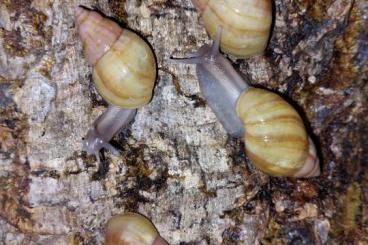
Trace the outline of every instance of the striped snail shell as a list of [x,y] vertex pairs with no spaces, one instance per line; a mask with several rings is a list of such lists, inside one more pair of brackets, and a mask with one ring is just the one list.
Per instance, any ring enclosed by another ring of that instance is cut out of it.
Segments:
[[234,55],[240,58],[245,58],[257,54],[262,54],[267,45],[270,33],[272,18],[272,5],[270,0],[192,0],[193,3],[200,12],[206,29],[210,35],[212,39],[215,39],[216,29],[218,26],[222,26],[223,30],[220,47],[223,52]]
[[97,90],[104,99],[112,105],[122,108],[132,109],[140,107],[146,104],[151,100],[152,92],[156,78],[156,63],[153,52],[147,43],[143,39],[133,32],[122,28],[117,24],[111,20],[102,16],[97,12],[78,7],[76,15],[76,22],[80,37],[83,43],[84,51],[87,57],[89,64],[93,66],[93,77]]
[[222,26],[217,26],[216,36],[212,45],[205,44],[189,58],[171,59],[171,63],[195,64],[201,91],[207,103],[227,132],[233,137],[239,138],[243,136],[245,143],[245,149],[248,157],[257,168],[273,176],[304,177],[314,177],[320,174],[319,161],[314,144],[307,134],[302,119],[293,107],[277,94],[266,90],[251,87],[233,67],[227,58],[219,52],[219,46],[222,34]]
[[241,94],[237,101],[236,110],[238,116],[244,124],[245,131],[244,135],[245,147],[247,155],[254,165],[261,170],[273,176],[310,177],[318,176],[320,172],[319,162],[313,142],[311,141],[306,132],[302,119],[293,107],[277,94],[263,89],[254,88],[250,88]]
[[138,107],[145,105],[151,100],[154,84],[156,77],[156,61],[153,52],[147,43],[136,34],[126,29],[122,29],[118,24],[94,11],[88,10],[79,6],[76,10],[76,24],[78,32],[83,44],[84,52],[89,64],[93,66],[93,80],[97,89],[100,94],[109,104],[108,108],[95,120],[92,126],[88,131],[82,142],[84,151],[89,155],[94,155],[99,163],[100,161],[100,150],[106,149],[117,155],[119,151],[108,143],[120,129],[128,125],[134,118]]

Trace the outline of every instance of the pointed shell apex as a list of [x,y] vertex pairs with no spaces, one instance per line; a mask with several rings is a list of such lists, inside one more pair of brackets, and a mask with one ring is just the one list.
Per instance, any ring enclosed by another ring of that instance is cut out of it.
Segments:
[[318,157],[317,154],[315,146],[311,138],[310,137],[308,138],[309,144],[309,151],[308,155],[302,168],[297,172],[292,176],[298,178],[318,177],[320,174],[320,162]]
[[239,97],[236,108],[237,114],[244,124],[245,130],[244,140],[246,152],[248,157],[257,168],[266,173],[273,176],[304,177],[313,177],[319,174],[319,162],[314,145],[307,134],[302,120],[299,115],[293,107],[277,94],[263,89],[251,88],[242,93]]
[[103,17],[99,13],[78,7],[76,11],[76,21],[80,37],[83,43],[84,52],[88,61],[93,67],[93,80],[100,95],[110,104],[120,108],[133,109],[140,107],[148,103],[152,97],[153,89],[156,78],[156,61],[152,50],[148,44],[139,36],[133,32],[122,28],[108,18]]
[[149,103],[152,97],[153,89],[156,78],[156,63],[153,52],[147,43],[135,33],[125,29],[123,33],[120,37],[97,63],[94,67],[93,72],[93,79],[97,89],[102,97],[111,104],[120,108],[135,109]]
[[205,9],[208,2],[208,0],[192,0],[193,5],[200,11],[203,11]]
[[76,24],[78,32],[83,44],[84,54],[85,54],[90,65],[94,65],[106,52],[119,37],[122,33],[123,29],[113,21],[100,15],[98,12],[85,9],[79,6],[76,11]]

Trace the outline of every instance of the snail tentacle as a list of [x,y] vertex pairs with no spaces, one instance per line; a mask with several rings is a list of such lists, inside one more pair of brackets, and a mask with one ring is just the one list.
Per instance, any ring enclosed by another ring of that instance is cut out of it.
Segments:
[[216,30],[216,33],[215,38],[212,45],[211,50],[211,55],[214,56],[218,55],[220,51],[220,45],[222,33],[222,27],[223,26],[219,25]]
[[188,58],[170,58],[170,63],[175,64],[200,64],[205,62],[206,61],[202,58],[204,57],[190,57]]
[[220,49],[219,49],[222,32],[222,26],[218,26],[216,34],[216,38],[211,46],[209,45],[205,45],[196,52],[192,57],[184,58],[170,58],[170,63],[175,64],[200,64],[211,63],[215,62],[215,57],[220,54]]
[[140,36],[133,32],[123,28],[113,21],[96,12],[83,7],[76,8],[76,26],[78,30],[80,38],[83,44],[84,53],[88,62],[93,68],[92,76],[97,90],[103,99],[108,102],[109,106],[95,121],[83,141],[83,150],[90,155],[95,155],[98,162],[100,162],[100,157],[99,153],[103,148],[108,150],[115,154],[120,152],[108,143],[121,128],[125,127],[133,120],[136,113],[136,109],[150,102],[157,73],[157,66],[153,51],[147,43]]
[[312,141],[308,139],[308,135],[301,118],[294,108],[281,97],[273,92],[262,89],[252,88],[237,72],[226,58],[219,51],[219,44],[222,37],[222,28],[219,24],[216,29],[216,36],[212,45],[204,45],[198,50],[203,56],[188,59],[178,63],[196,64],[196,71],[202,94],[208,105],[213,111],[225,130],[233,137],[238,138],[242,137],[245,143],[245,150],[249,159],[257,168],[270,175],[275,176],[304,177],[314,177],[319,175],[320,171],[319,161]]
[[272,2],[269,0],[213,0],[191,0],[200,13],[202,21],[207,31],[212,38],[212,39],[216,39],[217,28],[221,25],[223,28],[223,32],[220,44],[222,52],[233,55],[239,58],[245,58],[257,54],[262,54],[267,45],[269,37],[272,20]]
[[109,150],[111,152],[115,155],[119,155],[119,151],[101,137],[95,127],[89,129],[87,134],[85,138],[82,142],[83,146],[83,151],[87,151],[87,155],[94,155],[96,158],[98,163],[100,163],[100,151],[103,149]]

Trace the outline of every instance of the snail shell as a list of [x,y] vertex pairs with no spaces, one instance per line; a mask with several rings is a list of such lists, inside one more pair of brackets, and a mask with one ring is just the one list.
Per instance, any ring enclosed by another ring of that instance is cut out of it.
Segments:
[[223,30],[220,47],[223,52],[234,55],[240,58],[247,57],[256,54],[261,54],[266,47],[269,38],[272,20],[272,5],[270,0],[192,0],[193,3],[201,13],[202,18],[206,29],[210,35],[212,39],[215,39],[216,29],[218,26],[222,26]]
[[152,223],[148,219],[141,215],[136,213],[132,213],[128,212],[128,213],[121,214],[113,216],[108,222],[106,226],[106,232],[105,237],[106,245],[168,245],[168,243],[161,237]]
[[147,43],[143,39],[133,32],[122,28],[114,22],[107,18],[102,17],[99,13],[79,7],[76,14],[77,18],[76,22],[83,45],[89,64],[93,65],[93,79],[97,89],[100,94],[106,101],[115,106],[122,108],[132,109],[140,107],[146,104],[151,100],[152,92],[156,78],[156,63],[153,52]]
[[261,170],[271,175],[278,176],[307,177],[319,176],[320,172],[319,161],[316,155],[315,147],[307,134],[302,120],[293,107],[278,95],[272,92],[266,90],[254,88],[249,88],[240,95],[236,107],[237,114],[244,124],[245,130],[244,138],[246,151],[247,155],[254,165]]
[[218,26],[212,46],[205,44],[190,58],[172,59],[173,63],[195,64],[197,75],[202,93],[207,102],[226,131],[233,137],[244,137],[247,155],[257,168],[273,176],[306,177],[314,177],[320,174],[319,160],[317,156],[315,146],[308,136],[302,120],[293,107],[278,95],[269,91],[252,87],[238,74],[229,61],[218,51],[222,33],[222,27]]

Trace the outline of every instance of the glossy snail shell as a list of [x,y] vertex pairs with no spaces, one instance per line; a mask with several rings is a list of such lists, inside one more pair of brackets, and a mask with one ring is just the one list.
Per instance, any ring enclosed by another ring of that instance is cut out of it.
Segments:
[[247,57],[256,54],[262,54],[267,45],[269,37],[272,20],[272,5],[270,0],[192,0],[193,3],[201,13],[202,18],[206,29],[213,40],[215,38],[217,26],[222,26],[223,28],[220,47],[223,52],[234,55],[240,58]]
[[128,213],[121,214],[113,216],[108,222],[106,226],[105,239],[106,245],[168,245],[166,241],[161,238],[153,224],[149,220],[143,216],[137,213],[132,213],[128,212]]
[[246,152],[248,157],[257,168],[273,176],[308,177],[318,176],[320,172],[319,162],[313,142],[309,138],[307,134],[302,120],[293,107],[278,95],[272,92],[266,90],[254,88],[250,88],[243,92],[238,99],[236,109],[237,114],[244,124],[245,130],[244,140]]
[[93,77],[97,90],[106,101],[115,106],[123,108],[132,109],[140,107],[146,104],[151,100],[152,92],[156,78],[156,63],[153,52],[147,43],[135,33],[121,27],[109,19],[102,16],[97,12],[78,7],[76,14],[77,18],[76,22],[81,39],[83,43],[83,47],[89,63],[93,66]]

